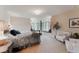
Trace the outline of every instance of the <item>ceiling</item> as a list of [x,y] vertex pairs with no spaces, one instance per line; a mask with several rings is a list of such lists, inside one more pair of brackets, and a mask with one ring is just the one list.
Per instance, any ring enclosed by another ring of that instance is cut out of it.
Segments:
[[[52,16],[57,15],[64,12],[68,11],[74,8],[76,6],[70,5],[8,5],[6,6],[5,7],[5,11],[6,9],[8,13],[15,16],[20,16],[29,18],[32,17],[41,17]],[[34,14],[33,12],[35,9],[38,9],[42,10],[42,13],[39,15]]]

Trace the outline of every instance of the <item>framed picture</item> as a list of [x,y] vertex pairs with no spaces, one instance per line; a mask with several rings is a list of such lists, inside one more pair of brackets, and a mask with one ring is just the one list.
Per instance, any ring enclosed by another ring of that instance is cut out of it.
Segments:
[[69,28],[79,28],[79,18],[70,18],[69,21]]

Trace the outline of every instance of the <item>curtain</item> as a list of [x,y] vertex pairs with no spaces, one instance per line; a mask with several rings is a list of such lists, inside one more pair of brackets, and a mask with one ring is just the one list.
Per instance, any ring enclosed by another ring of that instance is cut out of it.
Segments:
[[36,22],[32,23],[32,30],[35,30],[46,31],[48,32],[50,29],[50,22],[48,21],[38,21],[40,22]]

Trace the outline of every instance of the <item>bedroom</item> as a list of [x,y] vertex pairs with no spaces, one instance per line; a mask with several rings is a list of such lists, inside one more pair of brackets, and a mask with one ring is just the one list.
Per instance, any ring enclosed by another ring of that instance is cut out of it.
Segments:
[[[77,39],[79,39],[78,32],[79,34],[79,28],[74,28],[74,25],[73,28],[69,28],[69,19],[73,18],[73,19],[77,18],[78,19],[79,12],[78,9],[79,11],[79,6],[69,5],[68,6],[64,5],[1,5],[0,8],[0,20],[1,18],[0,22],[1,26],[0,24],[0,39],[1,37],[0,45],[4,45],[0,47],[0,52],[8,52],[12,53],[13,52],[12,50],[14,46],[17,47],[15,50],[18,50],[18,48],[17,46],[21,46],[19,48],[23,48],[17,52],[26,53],[33,53],[31,52],[36,53],[62,53],[75,52],[79,52],[78,48],[79,48],[79,47],[76,47],[77,48],[70,50],[69,48],[71,47],[67,47],[70,45],[65,44],[67,43],[71,43],[73,42],[68,42],[65,40],[66,37],[70,37],[72,33],[73,35],[72,34],[73,38],[76,32]],[[18,41],[16,40],[22,41],[17,44],[17,42],[14,45],[13,42],[16,41]],[[8,39],[9,40],[9,44],[7,43],[5,39]],[[65,43],[64,43],[65,41],[67,42]],[[8,44],[8,46],[5,45]],[[25,40],[26,39],[28,40]]]

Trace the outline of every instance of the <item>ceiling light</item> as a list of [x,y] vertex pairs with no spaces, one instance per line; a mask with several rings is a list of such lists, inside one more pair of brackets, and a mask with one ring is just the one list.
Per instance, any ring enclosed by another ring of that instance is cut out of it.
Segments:
[[36,15],[40,15],[42,12],[42,10],[38,9],[33,11]]

